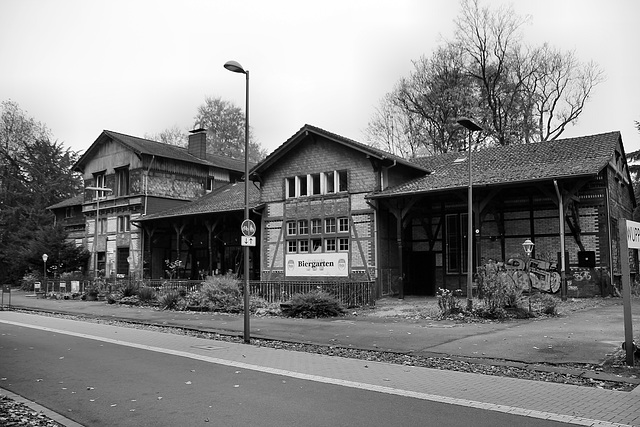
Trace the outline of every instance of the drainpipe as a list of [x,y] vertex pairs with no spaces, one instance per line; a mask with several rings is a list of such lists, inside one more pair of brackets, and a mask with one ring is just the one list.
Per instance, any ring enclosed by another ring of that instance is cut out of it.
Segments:
[[564,208],[563,199],[558,185],[557,180],[554,179],[553,183],[555,188],[559,203],[559,214],[560,236],[561,268],[560,266],[561,282],[561,297],[562,301],[567,301],[567,288],[565,266],[565,239],[564,216]]

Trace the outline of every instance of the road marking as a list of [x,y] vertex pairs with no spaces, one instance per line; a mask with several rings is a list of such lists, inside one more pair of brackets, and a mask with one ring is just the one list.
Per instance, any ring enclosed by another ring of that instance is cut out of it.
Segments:
[[[250,370],[304,380],[365,390],[435,402],[450,404],[541,419],[548,419],[571,424],[596,426],[601,427],[634,427],[630,425],[610,422],[581,417],[527,409],[523,408],[450,397],[412,391],[377,385],[315,375],[252,364],[181,351],[103,337],[42,326],[0,319],[0,323],[8,324],[78,337],[119,345],[192,359],[232,367]],[[200,346],[191,346],[195,348],[200,348]]]

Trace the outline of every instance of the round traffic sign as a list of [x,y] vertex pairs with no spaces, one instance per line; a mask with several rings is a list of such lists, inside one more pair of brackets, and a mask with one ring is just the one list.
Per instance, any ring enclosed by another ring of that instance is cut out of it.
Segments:
[[241,226],[241,230],[243,235],[249,237],[254,235],[256,230],[256,226],[254,222],[250,219],[246,219],[242,222]]

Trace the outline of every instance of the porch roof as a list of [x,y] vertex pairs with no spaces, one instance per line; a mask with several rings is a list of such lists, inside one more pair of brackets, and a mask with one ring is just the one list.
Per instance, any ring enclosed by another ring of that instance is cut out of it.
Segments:
[[[481,149],[472,153],[472,186],[482,187],[510,184],[516,184],[548,180],[598,175],[615,157],[615,150],[622,144],[620,132],[615,131],[595,135],[526,144],[513,145]],[[369,194],[367,198],[383,198],[467,188],[469,183],[468,152],[455,152],[412,160],[432,173],[385,190]]]
[[[240,211],[244,210],[244,182],[237,182],[219,188],[194,201],[157,213],[140,217],[131,222],[143,222],[162,219],[193,215],[236,211]],[[249,184],[249,208],[253,209],[259,206],[260,194],[260,190],[252,183]]]

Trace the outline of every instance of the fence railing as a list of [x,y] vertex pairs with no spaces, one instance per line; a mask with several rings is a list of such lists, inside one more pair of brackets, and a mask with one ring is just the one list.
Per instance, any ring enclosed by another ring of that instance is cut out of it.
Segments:
[[[254,281],[249,281],[250,294],[262,298],[271,303],[280,303],[288,301],[295,294],[307,293],[316,290],[321,290],[330,294],[340,301],[345,307],[370,306],[375,305],[375,282],[369,281],[334,282],[330,281],[317,282],[295,281]],[[203,280],[170,280],[162,279],[152,280],[146,279],[133,282],[137,287],[150,286],[159,291],[164,292],[183,289],[189,292],[200,290],[204,282]],[[69,283],[62,284],[57,280],[49,280],[49,292],[71,292],[71,287]],[[111,292],[130,281],[125,279],[114,282],[102,283],[101,290],[105,292]],[[81,281],[79,285],[79,292],[83,292],[90,287],[91,282]]]
[[321,290],[328,293],[336,298],[343,304],[348,307],[364,306],[367,305],[371,306],[375,305],[375,282],[364,281],[358,282],[322,282],[268,281],[251,281],[249,285],[251,295],[255,295],[273,303],[288,301],[295,294],[307,293],[316,290]]

